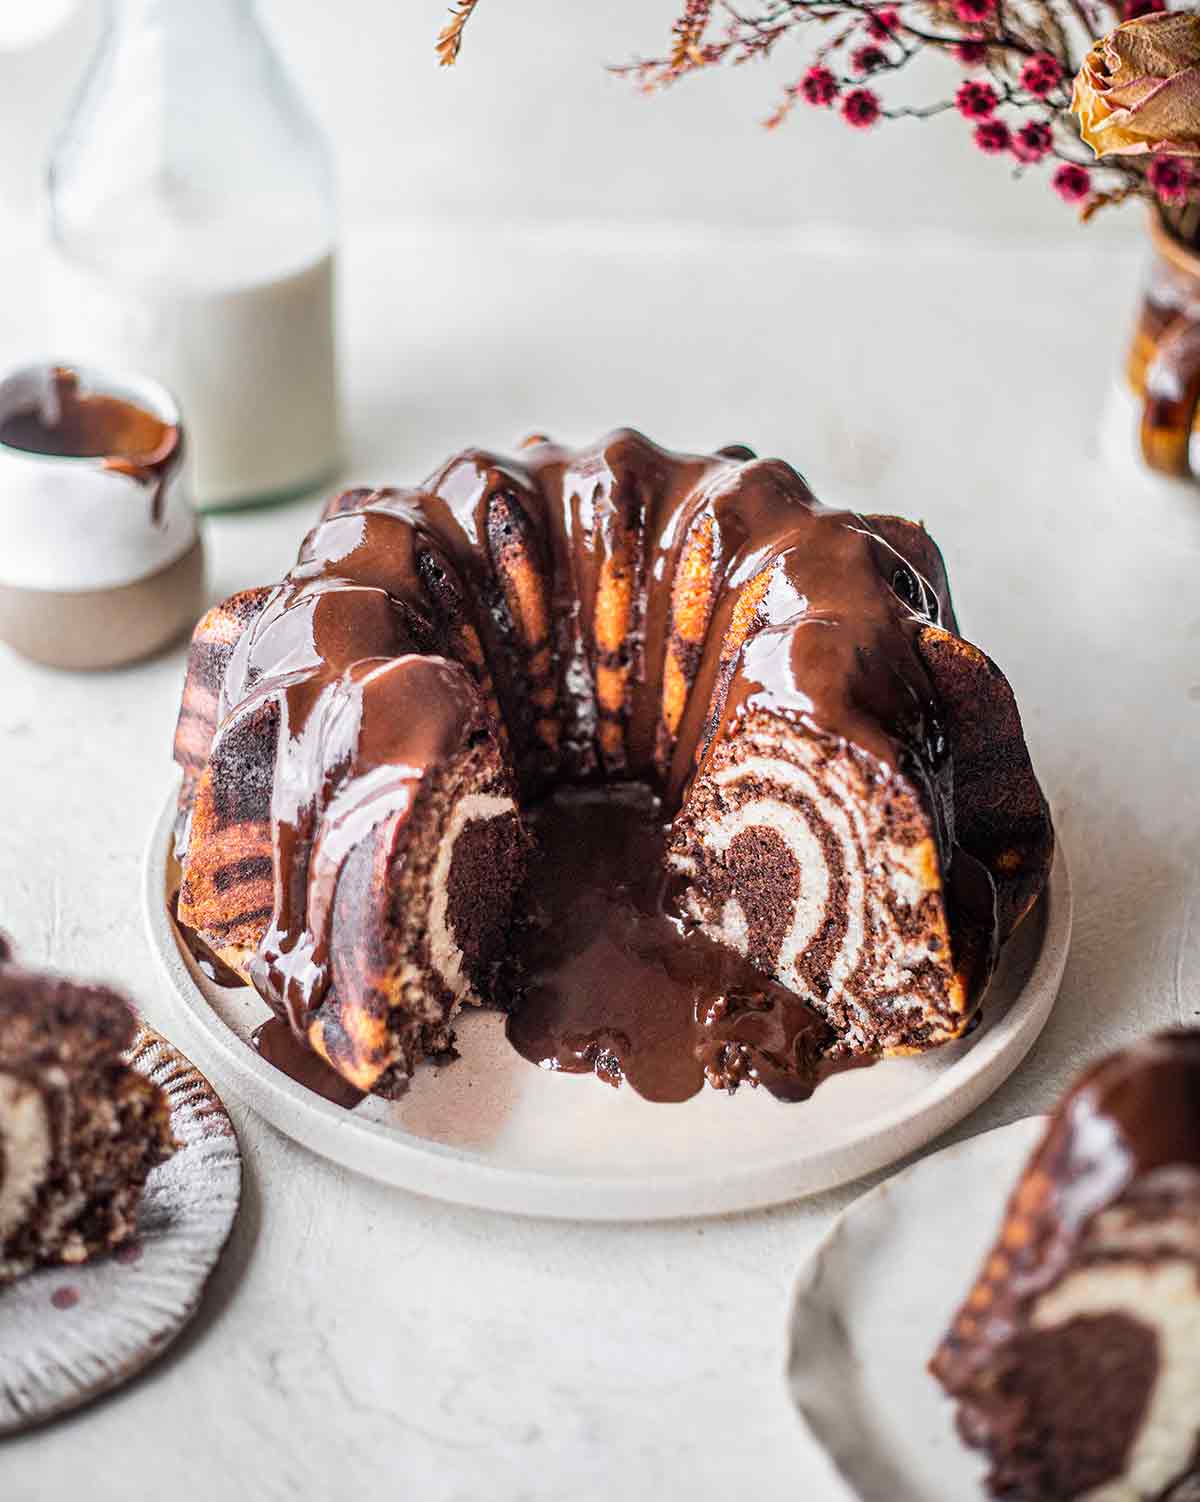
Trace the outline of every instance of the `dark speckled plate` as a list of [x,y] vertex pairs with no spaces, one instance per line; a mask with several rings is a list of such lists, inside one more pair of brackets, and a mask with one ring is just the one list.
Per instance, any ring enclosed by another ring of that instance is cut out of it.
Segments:
[[241,1189],[241,1155],[232,1123],[211,1086],[185,1057],[156,1033],[143,1028],[129,1056],[135,1067],[166,1090],[171,1106],[171,1125],[183,1148],[150,1175],[139,1214],[139,1238],[114,1254],[78,1267],[47,1268],[33,1272],[0,1292],[0,1435],[12,1433],[61,1414],[128,1380],[160,1355],[196,1312],[204,1286],[228,1239],[237,1212]]

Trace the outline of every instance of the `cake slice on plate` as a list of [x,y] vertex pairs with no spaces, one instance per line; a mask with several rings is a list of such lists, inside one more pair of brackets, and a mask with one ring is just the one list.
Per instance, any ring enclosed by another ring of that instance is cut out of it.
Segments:
[[1085,1074],[1063,1098],[1011,1199],[998,1241],[932,1361],[932,1372],[958,1404],[958,1428],[967,1443],[988,1453],[990,1494],[1030,1502],[1193,1502],[1200,1497],[1200,1030],[1178,1030],[1157,1035],[1104,1060]]
[[15,965],[0,936],[0,1286],[42,1264],[79,1264],[132,1238],[143,1187],[149,1172],[175,1151],[164,1092],[126,1063],[123,1056],[136,1037],[137,1023],[127,1003],[113,991]]

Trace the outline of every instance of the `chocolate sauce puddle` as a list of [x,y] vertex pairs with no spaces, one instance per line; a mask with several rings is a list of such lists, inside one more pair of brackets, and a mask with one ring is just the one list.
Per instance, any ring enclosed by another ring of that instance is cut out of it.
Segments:
[[761,1085],[780,1100],[806,1100],[827,1075],[873,1061],[827,1057],[837,1035],[803,999],[757,972],[744,959],[688,926],[671,909],[671,878],[665,867],[666,829],[658,799],[643,785],[564,789],[526,813],[539,843],[527,896],[529,921],[515,937],[511,960],[518,999],[507,1022],[507,1037],[521,1055],[542,1067],[572,1073],[593,1072],[614,1086],[624,1080],[651,1101],[678,1102],[697,1094],[707,1079],[731,1089],[742,1083]]
[[145,409],[123,399],[99,393],[81,394],[77,373],[61,367],[54,370],[40,402],[9,414],[0,423],[0,444],[29,453],[57,457],[103,459],[105,468],[125,475],[151,491],[151,522],[161,523],[167,480],[182,458],[182,441],[179,427],[165,423]]
[[365,1098],[364,1092],[359,1091],[296,1037],[287,1023],[273,1016],[258,1026],[251,1036],[251,1043],[261,1057],[284,1074],[328,1101],[349,1110],[360,1104]]

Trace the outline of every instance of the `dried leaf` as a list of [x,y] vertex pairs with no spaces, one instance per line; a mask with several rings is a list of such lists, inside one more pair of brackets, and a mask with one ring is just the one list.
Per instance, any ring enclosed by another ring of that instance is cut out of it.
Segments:
[[450,19],[438,35],[436,46],[441,66],[451,66],[456,62],[461,48],[463,31],[479,0],[457,0],[450,12]]

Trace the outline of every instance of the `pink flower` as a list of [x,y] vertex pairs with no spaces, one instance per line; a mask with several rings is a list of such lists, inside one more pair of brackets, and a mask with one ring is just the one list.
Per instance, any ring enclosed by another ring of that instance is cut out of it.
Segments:
[[1166,8],[1165,0],[1123,0],[1121,11],[1123,21],[1133,20],[1146,15],[1162,13]]
[[852,66],[857,73],[864,76],[876,71],[888,61],[887,54],[878,46],[871,44],[867,44],[856,50],[852,56]]
[[1008,125],[1000,120],[987,120],[977,126],[974,133],[975,143],[980,150],[988,154],[1000,154],[1008,151],[1013,143]]
[[1147,170],[1148,181],[1161,202],[1169,204],[1179,204],[1187,202],[1192,184],[1192,173],[1190,163],[1181,157],[1162,156],[1154,159]]
[[955,9],[959,19],[966,25],[976,25],[989,19],[995,10],[996,0],[956,0]]
[[853,127],[863,129],[871,127],[880,118],[881,108],[878,96],[870,89],[860,87],[851,90],[844,98],[841,111],[844,120]]
[[1028,122],[1017,131],[1012,142],[1012,151],[1021,163],[1032,164],[1039,162],[1048,154],[1053,144],[1052,127],[1045,121],[1035,120]]
[[1027,92],[1040,98],[1047,96],[1058,86],[1062,78],[1062,69],[1057,59],[1047,53],[1040,53],[1029,59],[1022,68],[1020,75],[1021,85]]
[[837,79],[829,69],[820,65],[814,65],[804,75],[800,82],[799,89],[805,99],[811,106],[829,108],[839,92]]
[[1066,203],[1075,203],[1087,197],[1091,189],[1090,173],[1083,167],[1073,164],[1062,164],[1052,175],[1051,182],[1054,189]]
[[986,59],[986,45],[982,39],[968,39],[953,45],[951,49],[953,55],[959,63],[966,67],[980,66]]
[[985,120],[992,116],[999,101],[998,95],[989,83],[976,80],[966,80],[959,87],[955,96],[955,104],[960,114],[966,119]]
[[893,7],[884,7],[870,12],[867,21],[867,28],[870,35],[876,40],[885,40],[899,28],[900,20],[898,11]]

